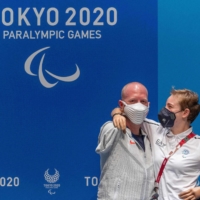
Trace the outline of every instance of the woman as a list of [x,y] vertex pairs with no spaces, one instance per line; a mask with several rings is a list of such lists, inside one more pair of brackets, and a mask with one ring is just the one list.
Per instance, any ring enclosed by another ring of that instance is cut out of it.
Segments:
[[[179,90],[172,89],[171,95],[167,100],[166,105],[160,112],[158,116],[160,123],[158,123],[152,120],[145,119],[142,128],[148,135],[151,143],[154,162],[154,166],[156,181],[156,188],[158,186],[159,200],[179,200],[177,199],[193,200],[200,197],[200,187],[196,187],[197,182],[200,174],[200,137],[192,133],[192,129],[191,124],[199,114],[200,108],[198,101],[198,95],[194,92],[187,89]],[[120,113],[118,107],[112,111],[114,125],[118,128],[126,129],[125,121],[125,117],[115,113]]]

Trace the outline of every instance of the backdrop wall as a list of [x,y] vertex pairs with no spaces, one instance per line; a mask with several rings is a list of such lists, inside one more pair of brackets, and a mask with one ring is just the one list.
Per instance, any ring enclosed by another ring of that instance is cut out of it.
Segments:
[[[100,127],[106,120],[111,120],[110,115],[112,108],[117,106],[122,87],[127,83],[133,81],[138,81],[146,85],[149,91],[150,111],[148,117],[157,120],[157,112],[163,106],[172,86],[176,88],[189,88],[200,93],[198,83],[200,38],[199,33],[199,1],[174,0],[162,1],[136,0],[126,0],[117,2],[113,0],[107,2],[86,0],[80,1],[45,0],[23,1],[6,0],[0,3],[1,14],[0,33],[0,65],[1,69],[0,78],[1,82],[0,91],[0,122],[1,132],[0,136],[1,146],[0,161],[0,195],[3,200],[19,199],[24,200],[64,199],[75,200],[95,200],[100,173],[99,162],[99,157],[95,152]],[[199,118],[194,124],[194,132],[199,133]]]
[[[200,15],[199,10],[200,6],[200,2],[197,0],[191,2],[184,0],[182,1],[178,0],[160,1],[158,3],[158,105],[159,109],[165,105],[166,100],[169,95],[172,85],[176,89],[182,89],[187,88],[192,90],[200,94],[199,80],[200,68],[200,23]],[[195,133],[198,134],[200,133],[200,117],[198,117],[193,124]]]

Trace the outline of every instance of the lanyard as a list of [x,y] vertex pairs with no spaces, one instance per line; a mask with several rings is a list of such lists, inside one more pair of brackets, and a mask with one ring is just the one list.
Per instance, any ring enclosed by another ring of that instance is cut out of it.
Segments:
[[155,182],[157,187],[158,187],[158,183],[160,182],[160,179],[162,175],[164,169],[167,163],[167,162],[172,155],[175,154],[176,151],[192,138],[196,135],[192,132],[183,139],[179,142],[175,149],[175,150],[170,152],[168,157],[166,157],[163,161],[160,169],[156,180]]

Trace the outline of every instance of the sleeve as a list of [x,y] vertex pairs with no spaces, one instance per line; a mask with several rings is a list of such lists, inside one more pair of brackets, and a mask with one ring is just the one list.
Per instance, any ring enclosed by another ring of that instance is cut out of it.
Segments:
[[113,122],[109,121],[110,122],[107,122],[101,127],[98,139],[98,143],[97,147],[95,151],[99,154],[106,153],[110,150],[114,143],[119,139],[120,135],[121,134],[122,134],[120,130],[118,130],[115,126],[114,128]]
[[151,142],[152,142],[154,137],[155,137],[157,132],[158,132],[158,128],[160,127],[160,124],[153,120],[148,119],[146,118],[142,124],[142,127],[141,127],[143,131],[147,134]]

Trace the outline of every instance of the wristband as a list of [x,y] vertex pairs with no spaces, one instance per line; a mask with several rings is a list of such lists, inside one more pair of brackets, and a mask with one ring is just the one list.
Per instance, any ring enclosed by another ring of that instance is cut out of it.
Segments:
[[112,117],[113,119],[115,115],[122,115],[122,113],[116,113],[115,114],[114,113]]

